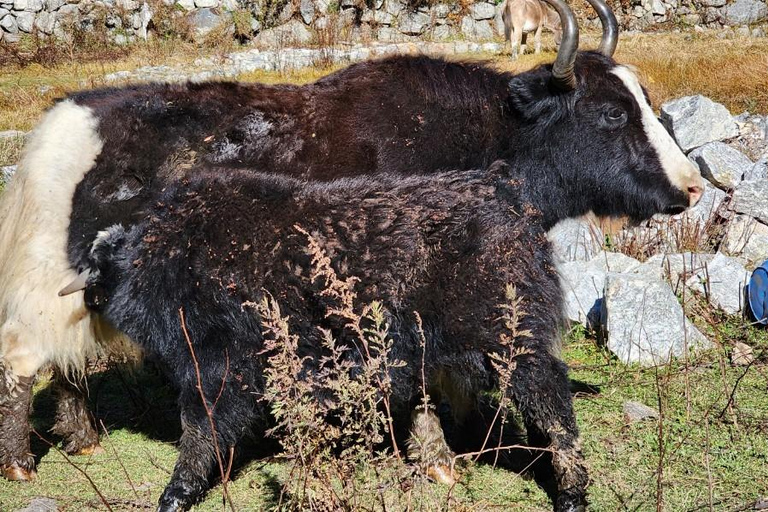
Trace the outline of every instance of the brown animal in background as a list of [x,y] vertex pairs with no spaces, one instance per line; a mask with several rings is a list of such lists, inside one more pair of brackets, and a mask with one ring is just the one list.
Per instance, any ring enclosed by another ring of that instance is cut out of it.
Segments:
[[521,55],[525,53],[527,34],[534,31],[535,53],[541,53],[541,34],[542,28],[546,28],[555,34],[555,43],[559,46],[562,35],[562,30],[559,16],[555,11],[541,0],[505,0],[502,10],[502,16],[505,32],[505,40],[509,40],[512,47],[511,55],[514,60],[518,57],[518,48]]

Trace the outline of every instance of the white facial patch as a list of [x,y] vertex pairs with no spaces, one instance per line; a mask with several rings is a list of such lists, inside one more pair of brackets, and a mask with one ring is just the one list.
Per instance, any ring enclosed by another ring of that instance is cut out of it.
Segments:
[[655,115],[651,107],[646,100],[636,74],[626,66],[617,66],[610,71],[620,78],[626,87],[634,97],[641,110],[643,126],[647,137],[651,145],[655,150],[662,166],[669,180],[674,186],[687,193],[690,187],[694,186],[703,187],[701,176],[696,166],[691,163]]

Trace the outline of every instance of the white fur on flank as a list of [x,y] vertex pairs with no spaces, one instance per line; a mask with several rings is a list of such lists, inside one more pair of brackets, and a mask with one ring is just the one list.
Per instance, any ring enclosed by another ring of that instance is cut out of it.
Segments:
[[114,335],[103,333],[98,321],[85,309],[82,292],[61,298],[56,293],[77,276],[69,266],[66,254],[67,236],[75,187],[92,167],[102,148],[102,143],[96,131],[97,121],[90,110],[67,99],[50,110],[29,137],[17,172],[8,187],[0,196],[0,364],[5,367],[6,379],[14,382],[18,376],[33,376],[41,366],[50,362],[65,370],[83,369],[86,359],[98,350],[97,337]]
[[646,99],[636,74],[629,68],[625,66],[617,66],[610,71],[620,78],[628,90],[632,93],[642,112],[642,120],[646,135],[657,153],[663,168],[670,182],[676,187],[687,193],[690,187],[697,186],[703,189],[703,182],[699,170],[685,155],[671,136],[657,118]]

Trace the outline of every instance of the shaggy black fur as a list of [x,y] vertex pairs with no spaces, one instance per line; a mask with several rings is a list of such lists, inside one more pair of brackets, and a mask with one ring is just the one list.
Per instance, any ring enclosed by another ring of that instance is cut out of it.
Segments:
[[[142,208],[152,194],[181,171],[200,162],[259,169],[316,180],[375,173],[426,174],[440,170],[481,168],[500,158],[515,162],[521,173],[542,181],[542,195],[563,194],[584,198],[580,203],[553,198],[572,207],[568,215],[586,211],[588,198],[596,194],[605,198],[592,205],[598,215],[625,214],[638,218],[679,205],[687,206],[686,193],[670,185],[643,129],[639,106],[619,78],[609,72],[617,63],[597,53],[579,53],[575,66],[579,86],[567,94],[550,90],[551,65],[517,75],[498,72],[476,63],[449,62],[435,58],[402,56],[356,64],[306,86],[221,83],[174,85],[149,85],[84,92],[71,97],[76,103],[93,108],[104,147],[93,169],[89,171],[75,192],[69,238],[69,257],[74,267],[84,268],[89,245],[97,231],[115,223],[131,224],[143,217]],[[630,192],[620,198],[601,193],[606,183],[618,180]],[[611,121],[607,114],[617,108],[628,114],[622,122]],[[569,187],[561,187],[563,176],[568,176]]]
[[[329,328],[343,341],[343,324],[326,317],[327,302],[320,293],[322,284],[312,280],[308,239],[296,226],[310,233],[328,255],[337,274],[361,279],[354,287],[361,305],[380,299],[388,310],[394,345],[393,356],[409,364],[392,372],[395,421],[407,424],[412,407],[419,398],[421,354],[412,312],[421,313],[427,335],[426,362],[428,386],[437,395],[453,390],[452,396],[436,398],[457,402],[457,409],[497,382],[487,355],[504,350],[499,341],[506,285],[513,284],[524,301],[525,316],[520,327],[533,333],[514,342],[531,353],[519,355],[510,394],[524,418],[531,443],[554,448],[553,465],[558,486],[557,511],[582,509],[588,478],[580,451],[565,365],[555,357],[563,298],[545,234],[550,224],[583,207],[594,209],[605,200],[619,204],[631,193],[619,179],[604,186],[605,196],[569,196],[543,180],[527,178],[500,161],[486,171],[457,171],[405,178],[392,175],[339,180],[326,184],[227,168],[195,168],[159,196],[143,221],[128,230],[115,225],[96,241],[88,263],[91,271],[85,302],[162,362],[171,380],[179,387],[184,430],[179,461],[161,500],[162,511],[189,507],[207,487],[214,460],[209,428],[195,384],[194,368],[177,313],[183,307],[191,339],[202,369],[204,391],[211,400],[218,395],[228,356],[230,372],[215,411],[220,446],[234,446],[262,419],[264,405],[257,400],[263,389],[263,343],[258,315],[243,303],[259,301],[266,291],[277,300],[309,355],[318,358],[318,326]],[[653,196],[643,208],[655,209]]]

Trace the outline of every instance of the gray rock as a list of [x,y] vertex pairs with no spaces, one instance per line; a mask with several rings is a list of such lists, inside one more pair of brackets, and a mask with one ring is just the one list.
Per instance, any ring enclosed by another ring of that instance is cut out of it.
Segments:
[[734,345],[731,355],[731,363],[736,366],[746,366],[752,363],[755,359],[752,347],[744,343],[737,341]]
[[13,165],[14,166],[8,166],[0,167],[0,184],[4,185],[8,183],[17,170],[17,166]]
[[637,363],[647,366],[665,364],[672,357],[679,357],[683,355],[686,347],[690,350],[708,348],[712,345],[689,321],[668,284],[658,280],[650,279],[644,276],[627,274],[610,274],[606,280],[605,296],[602,304],[601,315],[603,334],[607,346],[624,364]]
[[408,13],[401,17],[399,27],[401,32],[408,35],[420,35],[426,30],[430,23],[431,19],[428,15],[418,12],[411,12],[413,13]]
[[577,260],[586,261],[590,260],[602,250],[604,238],[600,229],[587,219],[566,219],[555,225],[547,234],[548,238],[552,244],[555,255],[562,261],[573,261]]
[[277,20],[278,25],[286,23],[293,18],[296,11],[295,5],[293,1],[288,1],[283,7],[278,15]]
[[503,1],[496,6],[493,20],[492,24],[495,31],[497,35],[504,37],[505,35],[505,29],[503,19],[503,8],[505,4]]
[[13,5],[13,10],[20,11],[34,12],[38,12],[42,10],[44,5],[42,0],[14,0]]
[[59,509],[57,502],[54,499],[42,497],[32,498],[27,507],[17,510],[17,512],[57,512]]
[[493,38],[493,31],[490,24],[487,20],[475,21],[470,15],[462,17],[460,29],[462,34],[469,39],[474,40],[485,40]]
[[386,0],[385,4],[385,11],[389,14],[395,17],[398,17],[405,7],[403,3],[399,0]]
[[0,19],[0,27],[6,32],[10,34],[18,34],[19,31],[17,23],[15,19],[12,15],[7,15]]
[[734,191],[730,206],[735,212],[746,214],[756,218],[762,222],[768,224],[768,181],[762,180],[760,181],[746,181],[741,183]]
[[286,23],[263,31],[255,38],[254,42],[260,45],[266,46],[270,48],[281,47],[288,45],[301,45],[309,43],[312,39],[312,35],[303,22],[294,19]]
[[316,15],[314,3],[310,0],[300,0],[299,10],[301,17],[305,24],[310,25],[314,19]]
[[727,195],[724,191],[716,187],[708,181],[704,179],[704,192],[698,203],[673,219],[692,220],[697,222],[702,229],[715,220],[716,213],[721,212],[721,206]]
[[634,423],[648,419],[659,419],[659,413],[657,410],[638,402],[632,401],[628,401],[623,403],[623,409],[625,420],[629,423]]
[[37,30],[43,33],[48,35],[53,34],[54,29],[56,21],[56,17],[54,13],[50,13],[46,11],[41,11],[36,17],[35,22],[35,26]]
[[201,40],[205,38],[212,31],[220,28],[229,22],[229,18],[218,13],[208,8],[203,8],[195,11],[189,16],[189,21],[195,35],[196,39]]
[[194,0],[177,0],[175,4],[180,6],[184,9],[188,11],[191,11],[195,9],[195,5]]
[[602,251],[588,262],[576,261],[561,263],[558,268],[565,297],[565,315],[571,321],[592,328],[596,327],[599,321],[601,303],[604,291],[606,277],[610,273],[630,272],[640,266],[640,262],[621,253],[607,252]]
[[16,15],[16,22],[18,26],[19,31],[27,33],[31,33],[33,29],[36,15],[32,12],[23,11],[25,12],[18,12]]
[[399,42],[403,40],[405,36],[398,30],[392,27],[388,26],[381,26],[377,31],[377,39],[382,42]]
[[690,277],[704,269],[707,262],[711,261],[714,256],[713,254],[684,252],[686,253],[657,254],[649,258],[631,272],[648,277],[649,278],[663,280],[671,284],[673,291],[678,292],[680,288]]
[[661,121],[682,149],[686,153],[709,142],[718,141],[736,137],[739,133],[737,125],[728,111],[725,107],[701,95],[685,97],[670,101],[661,106]]
[[214,8],[219,6],[219,0],[194,0],[195,6],[198,8]]
[[756,0],[736,0],[726,7],[725,14],[726,22],[731,25],[738,25],[758,23],[768,18],[768,6],[764,1]]
[[745,269],[743,260],[718,253],[705,266],[705,268],[695,273],[686,283],[688,287],[705,295],[710,303],[729,314],[737,314],[742,312],[744,304],[744,288],[748,282],[750,275]]
[[136,15],[138,23],[137,32],[138,37],[146,41],[148,38],[148,28],[150,23],[152,19],[153,13],[147,2],[143,2],[140,11]]
[[45,0],[45,10],[52,12],[58,9],[67,2],[64,0]]
[[446,4],[437,4],[432,7],[432,12],[435,17],[439,19],[447,18],[451,11],[451,7]]
[[753,165],[752,161],[739,151],[721,142],[711,142],[693,150],[689,155],[690,159],[697,163],[704,178],[720,188],[726,190],[733,188],[741,182],[745,173],[749,172]]
[[766,154],[753,164],[751,168],[744,174],[743,179],[745,181],[755,181],[764,180],[768,179],[768,154]]
[[702,6],[709,7],[721,7],[725,5],[726,4],[726,0],[699,0],[699,1]]
[[756,38],[761,38],[766,37],[766,33],[764,29],[761,27],[756,27],[752,29],[751,33],[751,37]]
[[436,26],[431,33],[433,39],[437,41],[445,41],[449,39],[455,35],[455,34],[451,26],[445,24]]
[[739,27],[735,30],[735,33],[736,37],[742,38],[746,38],[750,37],[750,29],[748,26],[744,25]]
[[726,254],[732,256],[741,257],[751,263],[761,262],[768,259],[768,226],[765,225],[746,215],[735,215],[730,221],[721,245],[720,250]]
[[652,3],[651,12],[655,15],[665,15],[666,13],[666,8],[662,1],[660,0],[653,0]]
[[495,6],[492,4],[484,2],[470,4],[469,12],[471,17],[476,21],[491,19],[495,16]]

